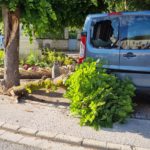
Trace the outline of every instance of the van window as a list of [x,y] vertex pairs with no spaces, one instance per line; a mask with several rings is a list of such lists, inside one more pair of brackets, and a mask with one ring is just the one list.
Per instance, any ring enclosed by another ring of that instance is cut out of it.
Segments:
[[92,47],[99,48],[105,48],[110,49],[116,47],[118,47],[118,33],[119,23],[119,19],[117,18],[113,18],[115,19],[109,19],[101,20],[103,19],[99,20],[101,21],[93,22],[91,29],[91,44],[94,46]]
[[121,35],[121,48],[124,49],[150,49],[150,16],[125,16],[122,18]]

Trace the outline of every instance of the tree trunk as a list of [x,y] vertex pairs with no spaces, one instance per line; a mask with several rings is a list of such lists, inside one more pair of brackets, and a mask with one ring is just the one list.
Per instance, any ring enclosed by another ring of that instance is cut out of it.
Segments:
[[4,39],[5,45],[5,51],[4,68],[4,81],[3,83],[4,87],[4,91],[6,91],[13,86],[16,86],[20,84],[19,73],[19,25],[20,13],[19,9],[17,9],[13,12],[9,11],[7,7],[3,6],[2,10],[4,23],[4,33],[5,41]]

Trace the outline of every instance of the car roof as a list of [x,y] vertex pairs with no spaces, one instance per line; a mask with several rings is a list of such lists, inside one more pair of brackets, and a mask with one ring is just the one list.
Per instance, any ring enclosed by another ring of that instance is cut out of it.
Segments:
[[90,14],[86,17],[91,18],[104,17],[111,15],[110,14],[114,15],[114,16],[118,14],[122,16],[125,15],[150,15],[150,11],[148,10],[146,11],[131,11],[123,12],[119,12],[105,13],[100,13],[94,14]]

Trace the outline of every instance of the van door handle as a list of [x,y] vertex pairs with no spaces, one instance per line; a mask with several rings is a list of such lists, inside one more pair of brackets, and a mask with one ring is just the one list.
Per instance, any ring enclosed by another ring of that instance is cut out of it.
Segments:
[[129,53],[123,54],[123,57],[128,57],[126,58],[135,57],[137,56],[133,53],[131,52],[127,52]]

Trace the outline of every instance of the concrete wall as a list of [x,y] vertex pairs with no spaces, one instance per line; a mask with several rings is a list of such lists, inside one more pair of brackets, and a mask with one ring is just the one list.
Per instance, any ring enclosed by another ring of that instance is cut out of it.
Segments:
[[[35,51],[37,53],[41,53],[40,49],[45,48],[55,49],[58,50],[56,49],[61,50],[69,50],[69,45],[69,40],[59,40],[43,39],[35,39],[31,42],[33,43],[30,43],[29,38],[25,37],[21,37],[20,40],[20,55],[21,57],[25,56],[24,57],[30,53],[31,51]],[[75,45],[76,43],[76,48],[72,49],[70,49],[70,50],[74,51],[72,50],[79,50],[80,45],[80,41],[78,40],[76,40]]]
[[20,50],[19,48],[20,52],[19,50],[20,56],[21,57],[26,57],[31,51],[35,51],[35,52],[40,54],[41,52],[39,49],[39,45],[37,41],[35,40],[32,41],[32,44],[29,39],[30,38],[24,37],[20,37]]
[[68,40],[58,40],[44,39],[38,39],[36,40],[39,45],[39,48],[49,48],[56,49],[67,50],[68,48]]
[[[24,56],[28,55],[31,51],[35,51],[37,53],[41,53],[41,50],[39,49],[46,48],[62,50],[79,50],[80,44],[80,32],[82,31],[78,30],[77,33],[77,39],[75,40],[69,41],[68,31],[67,27],[64,32],[64,40],[60,40],[44,39],[34,39],[30,44],[29,38],[24,35],[22,30],[21,29],[20,38],[20,56],[26,57]],[[74,43],[71,42],[74,41]]]
[[[75,39],[73,40],[70,39],[66,40],[58,40],[44,39],[37,39],[37,41],[39,45],[40,50],[41,48],[45,48],[55,49],[64,50],[79,50],[79,45],[80,41]],[[70,44],[72,44],[72,48],[71,46]]]

